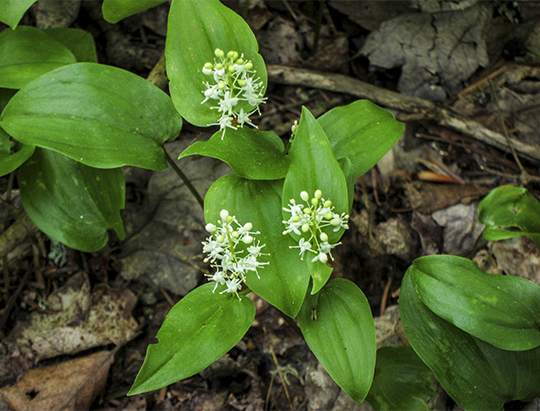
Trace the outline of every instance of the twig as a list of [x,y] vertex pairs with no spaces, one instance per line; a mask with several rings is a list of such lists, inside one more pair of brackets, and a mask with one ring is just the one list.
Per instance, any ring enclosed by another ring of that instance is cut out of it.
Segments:
[[263,330],[267,338],[268,343],[271,351],[272,356],[274,361],[279,375],[289,404],[291,410],[293,409],[291,400],[289,392],[283,375],[281,371],[281,368],[279,364],[272,345],[269,339],[268,338],[265,327],[263,327]]
[[8,301],[2,315],[2,317],[0,320],[0,331],[2,330],[6,323],[11,311],[13,308],[19,295],[22,291],[29,277],[33,270],[31,265],[25,273],[19,284],[18,288]]
[[[275,83],[290,85],[295,85],[343,93],[370,100],[377,104],[398,111],[394,114],[399,121],[424,120],[430,120],[441,126],[449,128],[504,151],[508,152],[509,148],[505,136],[484,126],[476,121],[463,117],[449,109],[443,107],[432,102],[419,98],[405,95],[378,87],[344,75],[333,73],[323,73],[310,70],[274,65],[267,65],[267,71],[269,80]],[[537,147],[515,140],[513,144],[516,151],[524,158],[540,165],[540,151]]]

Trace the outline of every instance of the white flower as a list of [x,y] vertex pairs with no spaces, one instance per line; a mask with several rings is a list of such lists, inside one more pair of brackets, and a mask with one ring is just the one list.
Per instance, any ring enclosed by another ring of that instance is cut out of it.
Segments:
[[[219,125],[224,137],[226,127],[236,129],[232,124],[235,119],[240,127],[246,124],[256,127],[249,118],[255,111],[259,112],[259,105],[267,100],[263,96],[264,85],[260,78],[256,77],[252,62],[244,59],[244,54],[240,55],[234,51],[229,51],[226,55],[223,50],[216,49],[214,63],[208,62],[203,66],[202,71],[203,75],[212,76],[213,84],[209,82],[204,83],[206,90],[203,91],[204,97],[202,104],[210,100],[217,100],[218,104],[210,109],[216,109],[221,114],[217,122],[208,125]],[[245,111],[243,106],[236,112],[236,108],[240,102],[246,102],[254,108],[250,111]]]
[[211,235],[203,242],[203,252],[208,253],[208,257],[203,260],[210,263],[211,267],[216,268],[214,275],[207,274],[208,279],[216,282],[215,290],[219,284],[227,287],[223,292],[236,293],[239,298],[238,292],[241,288],[246,272],[254,271],[259,279],[258,268],[268,264],[268,262],[261,262],[257,259],[265,254],[260,251],[266,246],[253,239],[259,232],[253,231],[253,224],[249,222],[243,225],[238,222],[235,216],[231,216],[227,209],[222,209],[220,213],[220,219],[217,224],[207,223],[206,228]]
[[329,257],[333,260],[331,249],[342,243],[330,244],[328,234],[322,230],[326,227],[332,227],[334,232],[338,232],[341,228],[348,229],[348,222],[349,216],[344,213],[340,215],[333,212],[334,208],[331,201],[323,199],[321,190],[316,190],[312,199],[306,190],[300,193],[300,197],[306,204],[296,204],[295,199],[290,199],[289,206],[282,209],[292,215],[289,219],[282,222],[287,227],[283,232],[284,235],[291,233],[301,236],[297,246],[292,246],[289,248],[300,248],[299,254],[302,260],[306,252],[311,252],[317,255],[310,261],[315,262],[327,263]]

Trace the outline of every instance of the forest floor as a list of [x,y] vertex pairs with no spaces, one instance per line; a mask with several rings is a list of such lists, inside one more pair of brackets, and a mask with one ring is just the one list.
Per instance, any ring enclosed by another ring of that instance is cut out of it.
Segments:
[[[524,186],[540,199],[540,3],[524,1],[326,1],[251,0],[223,2],[244,17],[257,36],[269,74],[268,100],[257,123],[261,130],[272,130],[286,140],[304,105],[317,117],[330,109],[364,97],[388,109],[406,125],[404,135],[389,154],[355,183],[355,201],[348,231],[335,251],[333,276],[352,280],[365,292],[376,320],[378,346],[406,344],[397,309],[401,279],[412,261],[419,256],[446,253],[474,259],[484,271],[522,276],[540,284],[539,252],[527,237],[491,244],[480,239],[483,227],[478,221],[477,202],[491,190],[505,184]],[[27,377],[26,384],[9,392],[12,409],[68,409],[125,410],[271,410],[297,409],[370,410],[369,404],[356,404],[335,385],[301,339],[272,306],[256,297],[257,317],[245,337],[225,356],[195,376],[156,391],[130,397],[126,395],[166,314],[187,292],[206,281],[201,255],[202,213],[186,197],[173,171],[156,172],[126,168],[125,241],[113,237],[102,251],[90,254],[63,248],[38,231],[9,255],[9,287],[0,279],[3,297],[0,301],[0,388],[8,387]],[[60,26],[84,29],[95,37],[100,63],[121,67],[146,78],[164,51],[168,3],[110,25],[103,20],[100,1],[72,1],[57,14],[33,5],[21,24],[43,27]],[[228,170],[222,163],[184,159],[177,162],[189,176],[205,187]],[[164,146],[174,159],[193,140],[208,138],[208,132],[185,123],[179,139]],[[441,390],[430,402],[431,409],[459,409]],[[48,394],[36,408],[31,402],[39,393],[44,381],[51,381]],[[5,195],[8,177],[1,177],[0,194]],[[11,202],[20,208],[16,185]]]

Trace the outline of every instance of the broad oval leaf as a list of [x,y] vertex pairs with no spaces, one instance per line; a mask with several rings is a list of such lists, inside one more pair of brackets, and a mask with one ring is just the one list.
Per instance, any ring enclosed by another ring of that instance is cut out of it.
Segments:
[[404,124],[396,120],[391,112],[374,104],[367,100],[358,100],[346,106],[337,107],[329,111],[317,119],[324,131],[331,145],[337,160],[347,156],[353,165],[354,178],[361,176],[375,165],[396,143],[404,131]]
[[[479,213],[479,221],[487,226],[483,234],[487,240],[495,241],[525,235],[529,235],[539,250],[540,248],[540,202],[533,197],[526,189],[512,186],[502,186],[493,190],[480,202],[478,207]],[[518,227],[523,231],[512,231],[499,227]]]
[[435,391],[431,377],[431,371],[419,357],[410,346],[387,346],[378,348],[374,380],[366,400],[376,410],[429,411],[429,407],[424,400],[435,396]]
[[15,30],[5,30],[0,33],[0,87],[15,89],[20,89],[33,80],[57,68],[78,62],[69,49],[40,30],[29,26],[20,26]]
[[509,351],[499,349],[468,334],[439,317],[431,311],[420,301],[411,281],[410,271],[407,272],[401,284],[400,311],[403,324],[409,342],[418,355],[430,368],[447,393],[464,409],[479,410],[493,410],[502,409],[505,402],[513,400],[528,401],[540,394],[540,348],[524,351]]
[[283,235],[283,226],[281,220],[281,197],[282,181],[278,180],[273,181],[249,180],[230,174],[220,178],[211,186],[205,198],[205,218],[208,223],[216,224],[220,219],[219,214],[222,209],[228,210],[231,215],[235,215],[241,224],[253,223],[253,230],[260,232],[255,238],[266,246],[261,250],[268,255],[259,256],[258,261],[270,263],[259,269],[259,277],[253,272],[247,272],[246,277],[246,284],[251,290],[290,317],[295,317],[300,309],[308,286],[309,278],[309,272],[305,262],[300,259],[298,252],[290,247],[296,245],[290,236]]
[[415,260],[409,270],[411,281],[420,300],[433,312],[464,331],[499,348],[507,350],[528,350],[540,346],[540,286],[528,280],[517,277],[487,274],[481,270],[471,261],[461,257],[446,255],[437,255],[419,258]]
[[222,132],[215,133],[207,142],[195,142],[180,154],[179,159],[191,155],[203,155],[219,159],[228,164],[239,177],[257,180],[273,180],[285,178],[290,160],[284,153],[284,145],[280,138],[272,132],[259,132],[246,127],[228,131],[226,138],[222,138]]
[[106,21],[114,24],[125,18],[161,4],[167,2],[167,0],[104,0],[102,7],[103,16]]
[[376,349],[375,327],[369,304],[365,296],[359,288],[352,282],[344,279],[334,279],[327,283],[325,287],[317,294],[307,296],[305,301],[298,315],[299,324],[308,345],[318,359],[333,379],[354,401],[359,402],[363,401],[368,393],[374,376]]
[[72,52],[78,62],[89,62],[98,63],[97,54],[94,39],[90,33],[83,30],[70,28],[51,28],[42,31],[47,35],[62,44]]
[[[205,127],[212,123],[216,123],[219,117],[217,110],[211,109],[216,104],[211,101],[201,104],[204,99],[204,84],[210,79],[201,72],[205,63],[214,61],[214,51],[218,48],[225,52],[234,51],[244,55],[244,59],[252,61],[254,69],[264,84],[263,94],[266,89],[267,81],[266,67],[262,58],[258,53],[258,44],[256,38],[247,24],[240,16],[225,6],[218,0],[193,0],[189,1],[173,1],[169,14],[168,31],[165,50],[171,97],[175,106],[184,119],[197,126]],[[242,106],[242,102],[238,104],[237,109],[243,108],[246,112],[251,111],[249,106]]]
[[15,29],[19,23],[25,13],[37,0],[2,0],[0,3],[0,21],[5,23],[13,29]]
[[132,73],[113,67],[91,63],[78,63],[63,67],[46,74],[29,84],[11,99],[0,118],[0,125],[15,139],[25,144],[38,146],[58,152],[86,165],[101,168],[113,168],[128,165],[155,170],[167,169],[167,165],[162,145],[166,141],[175,139],[180,132],[182,121],[166,94],[148,82]]
[[113,228],[119,237],[123,239],[124,231],[120,211],[124,207],[125,187],[124,178],[121,169],[104,170],[91,168],[52,151],[36,148],[33,156],[20,167],[17,177],[19,182],[21,199],[25,210],[36,226],[51,238],[75,249],[87,252],[95,252],[102,248],[108,240],[107,228]]
[[[335,213],[339,214],[344,213],[349,215],[349,197],[347,180],[339,163],[334,156],[332,149],[323,130],[308,109],[304,107],[300,121],[293,141],[289,151],[290,164],[284,184],[283,195],[283,207],[287,207],[291,199],[295,200],[298,205],[306,203],[300,198],[301,191],[307,191],[311,199],[316,190],[321,190],[323,199],[332,201]],[[341,228],[337,233],[332,230],[325,231],[329,238],[330,243],[337,243],[345,231]],[[283,220],[288,220],[290,216],[289,212],[282,210]],[[292,237],[299,241],[300,236],[291,233]]]
[[226,293],[220,294],[223,287],[219,287],[213,293],[214,283],[203,285],[190,292],[172,308],[156,336],[158,344],[149,345],[144,363],[128,395],[133,395],[157,389],[191,376],[202,370],[225,354],[239,342],[251,325],[255,317],[255,306],[249,298],[244,297],[240,300],[233,294]]

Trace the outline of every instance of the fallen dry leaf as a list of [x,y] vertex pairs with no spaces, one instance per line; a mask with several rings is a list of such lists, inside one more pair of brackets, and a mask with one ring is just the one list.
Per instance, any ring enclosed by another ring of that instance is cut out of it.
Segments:
[[108,372],[114,357],[114,351],[102,351],[89,356],[31,370],[24,374],[22,378],[17,384],[0,389],[1,397],[13,411],[48,410],[85,410],[89,409],[93,401],[105,386]]
[[49,313],[34,312],[30,315],[28,320],[17,324],[7,339],[8,345],[12,351],[19,350],[26,358],[34,358],[38,360],[55,357],[59,355],[75,354],[84,350],[113,343],[118,345],[128,340],[138,326],[136,322],[131,316],[131,312],[136,302],[136,298],[130,290],[115,290],[103,285],[98,285],[91,293],[89,281],[85,273],[81,272],[71,276],[65,285],[50,295],[45,303]]

